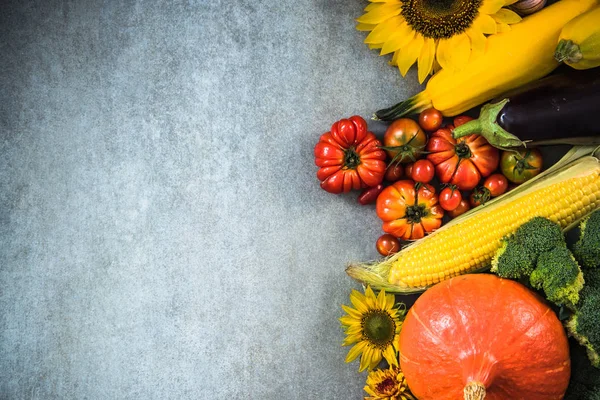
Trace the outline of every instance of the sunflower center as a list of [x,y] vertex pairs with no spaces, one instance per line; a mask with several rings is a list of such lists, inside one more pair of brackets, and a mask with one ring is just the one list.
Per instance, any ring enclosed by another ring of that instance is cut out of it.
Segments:
[[363,324],[363,331],[368,340],[372,343],[382,347],[387,347],[393,340],[396,328],[394,320],[392,318],[387,312],[379,310],[372,310],[365,315],[362,322]]
[[466,31],[472,24],[475,19],[478,15],[482,0],[406,0],[403,2],[401,14],[412,28],[426,37],[436,39],[446,39]]

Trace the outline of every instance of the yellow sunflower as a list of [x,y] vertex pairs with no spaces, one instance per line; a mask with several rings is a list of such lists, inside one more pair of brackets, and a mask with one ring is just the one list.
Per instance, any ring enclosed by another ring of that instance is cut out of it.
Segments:
[[359,371],[367,369],[371,370],[377,366],[384,357],[389,365],[398,365],[397,356],[397,351],[398,336],[400,332],[403,318],[401,318],[406,312],[405,307],[401,309],[394,306],[395,298],[393,294],[386,294],[383,290],[376,296],[371,288],[367,287],[364,295],[357,290],[353,290],[349,296],[354,308],[342,304],[342,309],[348,314],[339,319],[347,335],[342,345],[345,346],[354,345],[350,350],[346,358],[347,363],[351,362],[361,355]]
[[364,389],[369,395],[365,400],[415,400],[408,387],[404,375],[398,366],[391,366],[385,370],[381,369],[372,371],[368,375]]
[[518,0],[368,0],[372,3],[365,8],[365,14],[357,19],[357,29],[361,31],[371,31],[364,41],[372,48],[381,49],[380,55],[393,54],[391,64],[397,66],[404,77],[414,62],[418,62],[418,77],[421,84],[434,69],[444,68],[454,70],[464,67],[470,59],[479,56],[485,51],[487,35],[510,31],[510,25],[520,22],[521,18],[518,14],[504,7],[516,2]]

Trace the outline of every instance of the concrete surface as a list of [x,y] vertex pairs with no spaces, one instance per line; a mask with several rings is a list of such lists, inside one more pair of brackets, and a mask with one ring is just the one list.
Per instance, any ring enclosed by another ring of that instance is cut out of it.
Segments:
[[[319,136],[337,119],[355,114],[367,117],[375,110],[418,91],[414,70],[407,81],[362,43],[366,33],[355,31],[353,19],[359,16],[367,1],[329,0],[48,1],[12,0],[0,4],[0,379],[0,399],[362,399],[365,374],[358,374],[358,363],[344,364],[343,332],[338,321],[351,289],[359,287],[343,273],[346,262],[376,258],[374,243],[381,230],[373,208],[356,204],[356,194],[335,197],[319,189],[312,151]],[[372,130],[381,135],[383,125],[372,124]]]

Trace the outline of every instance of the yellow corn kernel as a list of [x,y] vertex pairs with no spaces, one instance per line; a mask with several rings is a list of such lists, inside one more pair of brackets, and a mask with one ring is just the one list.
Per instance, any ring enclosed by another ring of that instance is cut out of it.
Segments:
[[536,216],[545,217],[559,224],[563,228],[600,207],[600,165],[597,159],[589,157],[554,177],[542,182],[536,182],[517,196],[500,199],[492,205],[464,218],[453,225],[443,228],[399,252],[391,265],[388,277],[389,284],[404,288],[417,288],[429,286],[447,278],[470,272],[484,267],[489,264],[494,254],[501,245],[501,238],[513,233],[521,225]]

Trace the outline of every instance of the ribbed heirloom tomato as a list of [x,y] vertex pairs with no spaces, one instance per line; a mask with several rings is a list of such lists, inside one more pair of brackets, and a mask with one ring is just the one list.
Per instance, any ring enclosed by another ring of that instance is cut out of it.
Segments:
[[444,212],[438,203],[438,198],[433,187],[428,184],[418,184],[411,180],[400,180],[384,189],[378,197],[376,205],[376,213],[383,222],[383,230],[399,238],[406,240],[420,239],[427,233],[441,227]]
[[330,132],[323,134],[314,149],[315,163],[319,168],[317,175],[323,189],[331,193],[340,193],[367,187],[376,186],[382,182],[386,169],[386,153],[380,149],[381,143],[372,132],[367,131],[367,124],[364,119],[359,116],[353,116],[348,119],[343,119],[333,124]]
[[454,139],[451,132],[452,127],[447,127],[436,130],[431,136],[427,145],[428,158],[436,167],[436,173],[441,182],[454,184],[461,190],[470,190],[476,187],[482,177],[487,177],[497,169],[499,162],[499,151],[488,143],[486,139],[479,135],[470,135],[458,139]]

